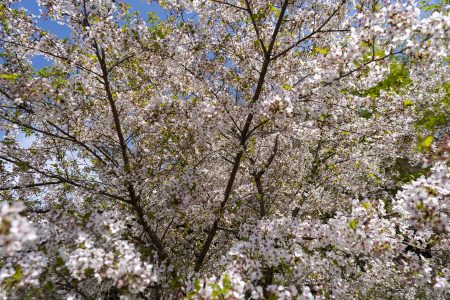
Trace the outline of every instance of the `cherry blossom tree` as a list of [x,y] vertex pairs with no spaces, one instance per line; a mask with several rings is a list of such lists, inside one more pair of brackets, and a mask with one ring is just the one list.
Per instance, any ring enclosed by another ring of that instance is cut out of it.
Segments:
[[[34,17],[13,0],[0,1],[0,130],[3,134],[0,147],[0,297],[8,298],[88,299],[448,299],[450,287],[450,183],[449,162],[450,68],[450,8],[439,4],[424,11],[414,1],[310,0],[159,0],[166,17],[133,13],[127,3],[113,0],[38,0],[42,15],[71,29],[70,38],[60,38],[40,28]],[[30,60],[39,54],[51,61],[51,65],[36,71]],[[19,142],[22,136],[29,138],[30,146]]]

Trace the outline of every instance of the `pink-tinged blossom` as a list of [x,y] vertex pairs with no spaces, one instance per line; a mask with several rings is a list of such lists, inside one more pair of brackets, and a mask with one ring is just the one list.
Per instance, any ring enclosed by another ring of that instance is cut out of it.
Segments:
[[0,256],[11,256],[18,252],[27,248],[28,244],[36,240],[36,230],[28,219],[19,214],[25,210],[25,206],[21,203],[15,203],[11,204],[6,202],[0,202],[0,209]]
[[[81,299],[353,299],[362,298],[449,299],[449,146],[448,142],[450,26],[449,7],[431,6],[428,14],[414,1],[295,0],[176,0],[158,1],[165,18],[135,14],[123,0],[38,0],[41,11],[37,17],[23,10],[19,1],[0,2],[0,46],[2,50],[0,74],[0,297],[11,299],[32,298]],[[38,18],[53,20],[71,31],[67,38],[60,38],[40,28]],[[52,65],[36,71],[32,63],[37,54],[49,60]]]
[[403,190],[397,196],[396,210],[403,215],[406,222],[420,232],[432,231],[449,234],[450,232],[450,222],[448,214],[450,207],[450,203],[449,199],[450,193],[450,168],[444,163],[438,163],[432,167],[432,172],[431,176],[425,177],[424,176],[403,187]]

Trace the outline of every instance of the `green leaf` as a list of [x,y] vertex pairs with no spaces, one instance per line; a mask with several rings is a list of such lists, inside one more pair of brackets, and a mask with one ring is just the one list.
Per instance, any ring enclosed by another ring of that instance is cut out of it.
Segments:
[[19,75],[15,73],[13,74],[0,74],[0,78],[11,80],[17,80],[19,76]]
[[294,88],[292,86],[288,84],[284,84],[283,86],[282,84],[282,88],[288,91],[290,91]]
[[33,130],[32,130],[28,128],[23,128],[22,130],[27,138],[28,137],[29,137],[33,135]]
[[225,274],[223,278],[223,282],[222,280],[223,286],[223,293],[225,294],[229,291],[230,291],[232,287],[231,286],[231,282],[228,274]]
[[158,28],[155,32],[158,37],[162,39],[165,37],[165,34],[161,28]]
[[279,13],[281,11],[272,4],[270,4],[269,7],[270,10],[275,13]]
[[52,282],[50,281],[48,281],[44,286],[44,288],[48,291],[52,292],[56,289],[55,288]]
[[199,291],[200,289],[200,282],[198,278],[195,278],[194,283],[194,287],[195,291]]
[[422,151],[429,151],[431,147],[433,141],[433,137],[432,136],[428,136],[423,139],[420,139],[419,137],[418,149]]
[[325,113],[324,113],[320,115],[318,119],[320,119],[318,120],[322,122],[325,121],[329,116],[329,115]]
[[425,205],[422,203],[424,202],[420,202],[416,204],[416,208],[421,211],[424,211],[425,209]]
[[20,265],[17,265],[15,268],[15,272],[13,276],[12,276],[15,280],[20,281],[22,277],[23,272],[22,269]]
[[445,126],[448,122],[450,118],[447,113],[440,111],[437,110],[440,109],[436,107],[436,108],[429,110],[424,113],[422,118],[417,122],[417,125],[423,127],[429,131],[433,131],[439,127],[441,126]]
[[84,273],[87,278],[93,278],[95,273],[94,269],[90,268],[87,268]]
[[379,179],[374,173],[369,173],[368,176],[377,183],[381,183],[380,177]]
[[15,273],[11,276],[4,279],[3,282],[7,287],[12,288],[18,284],[22,279],[23,271],[21,266],[20,265],[16,265],[15,268]]
[[411,99],[407,99],[403,101],[403,106],[406,107],[413,106],[414,104],[414,103]]
[[56,256],[55,263],[56,267],[60,267],[65,265],[63,264],[65,264],[63,259],[62,258],[58,256],[57,258]]
[[433,139],[433,137],[431,136],[426,137],[422,142],[421,145],[424,147],[430,147],[432,143]]
[[15,144],[15,141],[13,140],[5,140],[1,141],[2,144],[6,146],[13,145]]
[[269,7],[269,9],[273,12],[276,17],[279,17],[280,13],[280,10],[272,4],[270,4]]
[[368,202],[364,202],[363,204],[362,202],[362,207],[366,209],[367,211],[371,206],[372,205]]
[[368,119],[373,115],[373,112],[368,109],[360,109],[359,111],[358,109],[358,114],[361,118]]
[[268,296],[268,300],[278,300],[278,298],[276,294],[274,293],[270,293],[269,298]]
[[[372,98],[380,96],[381,90],[388,91],[398,91],[402,88],[412,83],[412,81],[409,75],[409,71],[405,64],[401,62],[393,62],[390,66],[390,72],[385,79],[379,82],[374,86],[368,89],[360,91],[352,91],[349,93],[356,95],[365,97],[368,96],[372,97]],[[381,53],[378,55],[378,56],[382,55]]]
[[354,230],[356,229],[358,222],[358,220],[356,219],[352,219],[348,224],[349,228],[350,228]]
[[97,60],[97,56],[94,54],[87,53],[85,54],[90,60],[95,61]]
[[322,48],[320,47],[314,46],[313,53],[319,53],[325,55],[327,55],[328,54],[330,50],[326,48]]
[[22,171],[26,171],[30,169],[30,165],[26,162],[16,162],[16,164]]

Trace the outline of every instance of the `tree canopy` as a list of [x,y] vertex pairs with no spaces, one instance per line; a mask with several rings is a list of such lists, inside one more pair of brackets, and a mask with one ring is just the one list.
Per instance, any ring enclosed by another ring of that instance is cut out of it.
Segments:
[[[127,2],[110,0],[39,0],[40,16],[30,14],[16,0],[1,0],[0,9],[0,297],[7,299],[448,299],[450,287],[450,162],[449,158],[450,92],[450,19],[448,3],[383,0],[159,0],[162,14],[133,12]],[[53,20],[70,29],[69,37],[61,38],[39,27],[37,18]],[[45,57],[51,64],[37,70],[31,61],[37,54]]]

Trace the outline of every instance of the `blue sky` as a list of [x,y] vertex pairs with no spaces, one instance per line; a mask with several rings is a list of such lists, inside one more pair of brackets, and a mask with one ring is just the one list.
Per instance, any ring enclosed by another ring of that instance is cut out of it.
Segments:
[[[128,3],[131,7],[131,12],[138,11],[141,16],[146,17],[149,12],[153,12],[163,20],[166,16],[165,11],[160,7],[158,3],[154,2],[150,3],[146,0],[120,0],[120,2]],[[45,30],[61,38],[69,37],[70,33],[70,29],[66,27],[57,23],[57,22],[47,19],[40,18],[36,17],[37,22],[40,27]],[[16,6],[25,8],[30,13],[36,16],[40,15],[39,14],[39,7],[36,0],[21,0]],[[32,58],[33,65],[36,69],[40,69],[45,66],[51,65],[51,61],[46,60],[43,55],[38,55]],[[432,0],[428,2],[432,4],[439,2],[436,0]],[[0,141],[3,137],[3,132],[0,131]],[[18,136],[19,140],[23,138]],[[0,61],[1,64],[1,58]]]
[[[141,16],[146,16],[150,12],[154,12],[161,18],[165,18],[165,13],[163,9],[155,2],[149,3],[145,0],[123,0],[119,2],[123,2],[128,3],[131,7],[131,11],[138,11]],[[49,20],[38,19],[38,25],[44,29],[60,37],[67,37],[71,32],[65,27],[56,23],[56,22]],[[31,13],[35,15],[39,15],[39,7],[36,0],[21,0],[17,6],[22,7],[26,9]]]
[[[165,12],[156,2],[149,3],[145,0],[123,0],[119,2],[126,2],[131,6],[130,10],[133,12],[138,11],[141,16],[146,17],[149,12],[153,12],[159,17],[163,19],[166,17]],[[40,18],[36,18],[38,26],[47,31],[61,38],[69,37],[70,33],[70,29],[66,27],[57,23],[57,22],[47,19]],[[28,12],[38,17],[40,8],[35,0],[22,0],[15,6],[25,8]],[[33,66],[37,69],[40,69],[51,64],[51,62],[46,60],[44,56],[38,55],[32,59]]]
[[[158,3],[154,2],[150,3],[146,0],[121,0],[120,2],[128,3],[131,7],[131,12],[138,11],[141,16],[146,17],[149,12],[153,12],[163,20],[166,16],[165,11],[160,7]],[[66,27],[57,23],[57,22],[47,19],[40,18],[36,18],[38,25],[43,29],[61,38],[69,37],[70,33],[70,29]],[[27,9],[31,13],[37,16],[39,15],[39,7],[36,0],[22,0],[16,5]],[[51,64],[51,62],[46,60],[43,55],[36,55],[32,60],[33,65],[36,69],[40,69]],[[429,0],[429,4],[434,4],[438,2],[438,0]]]
[[[53,21],[48,19],[38,18],[40,8],[38,5],[36,0],[23,0],[14,6],[25,8],[30,13],[36,16],[38,26],[47,31],[61,38],[69,37],[70,33],[70,29]],[[166,16],[165,11],[155,2],[149,3],[145,0],[123,0],[120,2],[126,2],[131,6],[130,10],[133,12],[138,11],[141,16],[146,17],[149,12],[153,12],[163,20]],[[46,60],[43,55],[38,55],[31,58],[34,68],[39,69],[46,66],[51,65],[51,61]],[[18,134],[17,139],[21,145],[25,147],[29,146],[32,141],[32,137],[27,137],[23,134]],[[0,131],[0,142],[3,138],[4,132]]]

